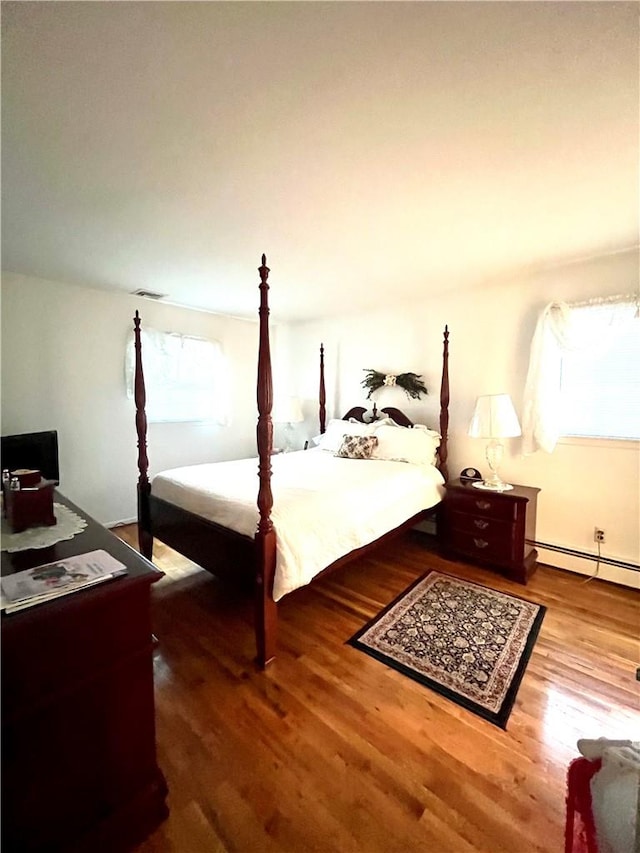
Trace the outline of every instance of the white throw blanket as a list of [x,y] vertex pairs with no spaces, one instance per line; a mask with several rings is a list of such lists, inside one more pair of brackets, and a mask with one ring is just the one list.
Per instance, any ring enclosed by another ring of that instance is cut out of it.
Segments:
[[[342,459],[325,450],[315,449],[273,456],[271,485],[274,501],[272,514],[277,540],[276,572],[273,595],[276,601],[289,592],[310,582],[315,575],[342,556],[377,539],[420,511],[435,506],[442,498],[444,479],[434,466],[382,460]],[[152,479],[152,494],[202,517],[247,536],[255,535],[259,516],[256,503],[259,483],[257,458],[184,467],[165,471]]]
[[594,740],[583,739],[578,741],[578,749],[585,758],[592,761],[599,758],[603,761],[601,767],[591,780],[591,800],[599,853],[635,853],[640,850],[640,742],[607,740],[603,738]]

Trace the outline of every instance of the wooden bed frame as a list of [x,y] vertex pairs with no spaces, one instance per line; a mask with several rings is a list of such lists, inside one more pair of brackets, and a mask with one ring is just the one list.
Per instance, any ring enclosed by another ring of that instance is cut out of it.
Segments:
[[[139,312],[134,317],[136,426],[138,441],[138,539],[141,553],[151,561],[154,536],[216,576],[251,583],[255,592],[255,628],[258,664],[262,669],[276,657],[277,605],[272,596],[276,559],[276,537],[271,515],[273,500],[271,488],[271,458],[273,442],[273,426],[271,416],[273,396],[269,328],[268,279],[269,270],[264,254],[260,268],[259,347],[257,385],[258,420],[257,425],[258,475],[259,485],[257,499],[259,522],[253,539],[200,517],[152,495],[148,474],[146,400],[142,359]],[[438,466],[446,481],[449,389],[448,368],[448,329],[444,331],[439,430],[442,438],[438,454]],[[431,512],[432,508],[421,512],[387,534],[337,560],[315,577],[320,577],[363,555],[391,537],[413,526]],[[324,378],[324,346],[320,345],[319,421],[321,434],[326,431],[326,398]],[[413,423],[398,409],[387,407],[380,411],[403,426],[412,427]],[[366,408],[354,407],[342,419],[354,418],[363,421]]]

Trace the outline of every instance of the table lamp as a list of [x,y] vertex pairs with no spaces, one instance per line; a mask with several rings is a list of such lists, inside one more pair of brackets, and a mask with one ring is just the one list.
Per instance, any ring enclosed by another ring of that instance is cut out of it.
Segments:
[[274,404],[273,421],[277,423],[285,423],[283,452],[290,452],[293,448],[293,436],[294,424],[303,422],[304,418],[299,398],[295,396],[288,396],[280,399]]
[[491,476],[483,481],[474,482],[473,486],[477,488],[499,491],[514,489],[512,485],[502,481],[498,473],[502,459],[504,448],[500,439],[521,436],[521,428],[509,394],[499,394],[481,396],[477,398],[473,415],[468,431],[468,435],[475,438],[486,438],[490,439],[485,451],[487,462],[491,471]]

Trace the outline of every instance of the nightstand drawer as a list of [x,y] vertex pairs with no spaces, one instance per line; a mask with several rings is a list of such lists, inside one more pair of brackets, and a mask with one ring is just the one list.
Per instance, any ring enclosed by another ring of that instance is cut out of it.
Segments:
[[510,564],[514,557],[512,551],[512,541],[510,537],[481,533],[467,533],[455,531],[455,544],[456,550],[481,559],[491,561],[497,564]]
[[468,533],[485,538],[490,537],[493,539],[501,539],[508,542],[513,537],[513,523],[510,521],[498,520],[492,517],[484,517],[480,515],[474,515],[463,512],[448,510],[448,524],[450,528],[463,533]]
[[447,493],[447,508],[452,511],[480,516],[485,516],[510,522],[516,518],[516,504],[510,500],[504,500],[490,492],[472,489],[469,493],[454,491]]

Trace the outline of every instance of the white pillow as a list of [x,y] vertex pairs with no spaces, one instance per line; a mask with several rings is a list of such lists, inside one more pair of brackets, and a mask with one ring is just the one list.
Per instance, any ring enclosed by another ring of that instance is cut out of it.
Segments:
[[372,423],[377,428],[384,426],[389,426],[397,427],[401,426],[395,422],[391,417],[383,417]]
[[384,424],[376,429],[375,434],[378,438],[378,445],[373,453],[372,458],[407,462],[415,464],[433,464],[436,451],[440,444],[440,435],[432,430],[424,429],[390,427]]
[[413,429],[416,430],[420,430],[424,431],[428,433],[434,437],[440,439],[442,435],[436,431],[432,430],[424,424],[414,424]]
[[[391,426],[406,429],[408,428],[399,424],[390,417],[384,417],[374,422],[374,426],[377,428],[381,426]],[[420,430],[425,431],[431,434],[435,437],[440,438],[440,434],[432,430],[424,424],[419,424],[415,423],[412,428],[416,430]]]
[[331,451],[335,453],[339,450],[345,435],[354,436],[369,436],[374,434],[374,429],[372,425],[365,424],[357,422],[351,422],[338,419],[331,419],[328,424],[325,433],[320,436],[317,445],[320,449]]

